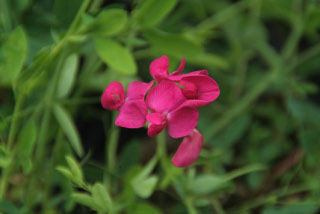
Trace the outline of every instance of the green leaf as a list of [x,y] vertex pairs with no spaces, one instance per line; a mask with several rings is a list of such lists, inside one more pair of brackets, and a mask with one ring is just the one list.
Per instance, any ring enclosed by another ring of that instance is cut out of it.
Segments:
[[103,10],[93,22],[89,24],[89,32],[102,36],[110,36],[114,35],[118,33],[125,28],[125,27],[127,23],[127,13],[125,10],[116,8],[112,8],[112,9]]
[[151,204],[147,203],[143,203],[137,202],[139,203],[134,203],[132,207],[130,207],[129,214],[158,214],[162,214],[163,212],[156,207]]
[[96,37],[94,40],[95,49],[102,60],[109,66],[113,69],[124,74],[130,75],[134,75],[137,71],[137,67],[134,59],[132,55],[129,50],[128,50],[117,42],[113,40],[105,38]]
[[141,7],[137,9],[136,13],[134,18],[136,18],[142,27],[151,27],[156,25],[162,21],[170,12],[175,6],[178,2],[178,0],[164,0],[160,1],[156,0],[144,0],[142,3]]
[[64,133],[68,138],[71,145],[71,146],[77,154],[78,156],[82,156],[83,155],[83,151],[79,135],[75,125],[72,120],[68,112],[61,106],[57,104],[55,104],[53,110],[55,116],[61,128]]
[[274,207],[265,208],[262,212],[262,214],[303,214],[301,213],[310,214],[314,214],[318,213],[318,208],[317,204],[308,202],[300,202],[296,203],[284,206],[272,206]]
[[[4,60],[2,66],[0,63],[0,83],[1,85],[10,86],[16,78],[22,69],[26,58],[27,52],[27,38],[25,33],[22,27],[17,27],[10,35],[8,39],[4,45],[3,50]],[[0,61],[1,63],[1,58]]]
[[212,175],[200,175],[189,184],[189,188],[191,192],[196,194],[203,195],[208,194],[224,186],[229,181],[223,177]]
[[137,178],[132,181],[132,186],[134,190],[137,195],[143,198],[149,198],[154,191],[154,190],[159,179],[158,176],[153,175],[146,178],[140,179],[142,178]]
[[78,184],[80,186],[84,184],[83,177],[82,169],[81,168],[74,158],[70,157],[72,156],[68,156],[67,155],[66,160],[70,168],[71,172],[72,173],[74,182]]
[[143,32],[148,41],[152,44],[152,48],[153,48],[158,52],[162,54],[173,56],[180,58],[184,57],[189,58],[196,57],[199,55],[203,54],[204,51],[202,47],[180,34],[172,34],[157,30],[146,30]]
[[80,193],[76,192],[71,195],[72,199],[76,201],[76,202],[84,205],[89,207],[94,210],[98,211],[99,209],[99,208],[95,203],[92,197],[88,194],[84,193]]
[[60,166],[56,167],[56,170],[60,172],[62,174],[68,178],[72,181],[73,181],[73,175],[71,171],[67,168],[63,166]]
[[99,183],[96,183],[92,188],[92,194],[93,200],[102,210],[107,212],[111,210],[112,210],[112,201],[110,195],[105,188],[106,187]]
[[66,97],[69,95],[72,88],[73,87],[77,72],[78,68],[79,60],[78,56],[76,54],[72,54],[66,59],[62,68],[60,77],[58,82],[57,91],[57,97],[62,98],[62,97]]
[[27,174],[31,171],[32,165],[32,164],[31,160],[34,149],[35,144],[37,135],[37,127],[35,121],[31,119],[25,123],[19,135],[18,140],[17,149],[17,153],[19,158],[19,162],[22,166],[25,173]]

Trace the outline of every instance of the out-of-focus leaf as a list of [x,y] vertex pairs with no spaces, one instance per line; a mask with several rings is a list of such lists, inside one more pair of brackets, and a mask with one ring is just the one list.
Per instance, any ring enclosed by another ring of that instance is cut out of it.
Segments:
[[320,127],[316,127],[318,128],[310,129],[304,129],[300,131],[299,136],[299,140],[303,148],[307,155],[309,155],[318,159],[320,159],[319,155],[320,153],[320,140],[319,135],[320,131]]
[[112,210],[112,203],[110,195],[105,188],[106,187],[99,183],[96,183],[92,188],[92,194],[93,200],[102,210],[107,212],[111,210]]
[[128,214],[144,214],[142,213],[151,214],[162,214],[163,212],[154,206],[148,203],[134,203],[134,204],[130,209]]
[[71,195],[72,199],[74,200],[78,203],[82,204],[89,207],[94,210],[99,210],[99,208],[95,203],[92,197],[89,194],[77,192]]
[[137,67],[134,59],[131,53],[124,47],[117,42],[113,40],[105,38],[96,37],[94,40],[95,48],[98,54],[103,61],[113,69],[124,74],[131,75],[135,74],[137,70]]
[[0,63],[2,60],[3,62],[0,66],[0,84],[2,85],[9,86],[13,83],[12,82],[16,78],[23,67],[26,58],[27,52],[27,38],[25,33],[22,27],[17,27],[10,35],[8,39],[4,45],[3,50],[4,60],[0,59]]
[[25,123],[20,133],[18,138],[17,151],[18,157],[20,161],[19,162],[22,166],[25,173],[29,173],[31,171],[32,165],[31,159],[35,144],[37,135],[37,128],[36,124],[34,120],[31,119]]
[[80,139],[79,134],[74,123],[73,122],[68,112],[61,106],[57,104],[55,104],[53,109],[54,114],[61,128],[64,133],[68,138],[70,142],[71,146],[77,154],[78,156],[82,156],[83,154],[83,150]]
[[156,0],[145,0],[141,3],[143,4],[138,8],[136,12],[135,17],[143,27],[151,27],[156,25],[162,21],[174,7],[177,4],[178,0],[164,0],[160,1]]
[[133,188],[136,194],[141,197],[144,198],[149,198],[154,191],[154,190],[159,179],[158,176],[153,175],[146,178],[140,179],[134,179],[132,183]]
[[21,213],[19,209],[10,201],[6,200],[1,200],[0,203],[0,212],[2,212],[6,214],[17,214]]
[[76,76],[77,73],[79,60],[77,55],[73,54],[66,58],[66,59],[62,68],[60,76],[58,83],[57,90],[57,97],[64,97],[68,96],[73,86]]
[[78,163],[77,163],[75,159],[70,156],[68,156],[67,155],[66,160],[68,164],[70,169],[73,176],[73,180],[80,186],[84,183],[83,179],[83,175],[82,170]]
[[262,14],[264,17],[279,18],[285,21],[290,21],[294,14],[293,8],[293,4],[292,0],[265,0],[263,1],[262,2],[262,9],[261,7]]
[[189,40],[182,35],[178,34],[173,34],[164,32],[157,30],[146,30],[143,32],[148,41],[152,44],[152,48],[153,48],[158,52],[162,54],[173,56],[181,58],[183,57],[190,58],[203,54],[204,50],[201,46]]
[[127,13],[125,10],[116,8],[112,8],[112,9],[103,10],[93,22],[89,24],[89,32],[102,36],[111,36],[116,34],[123,30],[126,25],[127,21]]
[[73,181],[73,175],[71,171],[67,168],[62,166],[59,166],[55,169],[58,171],[62,174],[68,178],[72,181]]
[[218,189],[223,187],[229,181],[223,177],[221,177],[213,175],[201,175],[199,176],[189,184],[189,188],[191,192],[196,194],[203,195],[208,194]]
[[294,117],[295,117],[302,122],[307,122],[320,125],[320,108],[314,104],[308,101],[304,101],[298,100],[293,97],[289,97],[287,100],[287,104],[288,108]]
[[303,213],[308,214],[313,214],[317,213],[318,209],[318,206],[315,204],[310,203],[306,202],[299,202],[301,203],[297,203],[285,206],[277,206],[266,208],[262,211],[262,214],[299,214]]

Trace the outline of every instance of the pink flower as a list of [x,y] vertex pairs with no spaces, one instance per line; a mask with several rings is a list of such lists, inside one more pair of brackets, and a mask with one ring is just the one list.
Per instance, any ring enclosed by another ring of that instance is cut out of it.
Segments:
[[154,136],[158,134],[162,131],[165,126],[167,126],[168,132],[171,137],[176,138],[183,137],[187,135],[195,128],[199,114],[198,110],[196,108],[185,105],[186,98],[183,96],[182,92],[178,86],[174,82],[166,80],[162,80],[158,85],[151,89],[146,98],[147,107],[153,112],[148,114],[146,118],[149,122],[148,135],[150,136]]
[[186,167],[190,165],[195,161],[196,161],[200,153],[202,147],[203,141],[203,136],[198,132],[199,131],[195,129],[187,136],[185,136],[182,142],[179,146],[172,160],[173,165],[177,167]]
[[105,109],[114,110],[119,110],[119,113],[116,119],[115,124],[118,126],[128,128],[139,128],[143,127],[146,121],[146,116],[148,111],[144,99],[145,95],[150,88],[153,84],[153,80],[149,83],[134,81],[129,84],[126,96],[122,84],[119,82],[113,82],[108,85],[101,98],[102,105]]
[[208,75],[208,71],[204,70],[195,71],[187,74],[180,74],[184,68],[185,60],[186,59],[182,59],[179,67],[176,71],[171,74],[170,75],[168,71],[169,65],[169,60],[167,56],[163,56],[156,59],[150,64],[150,72],[153,77],[157,82],[161,82],[163,80],[170,80],[179,83],[182,88],[183,95],[185,96],[188,101],[187,104],[193,107],[200,107],[206,105],[211,102],[215,100],[219,96],[220,92],[218,84],[210,77]]

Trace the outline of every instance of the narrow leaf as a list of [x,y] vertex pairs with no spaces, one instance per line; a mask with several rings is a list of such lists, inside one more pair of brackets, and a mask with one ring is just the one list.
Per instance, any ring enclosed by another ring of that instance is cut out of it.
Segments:
[[98,212],[99,209],[95,203],[94,204],[93,198],[88,194],[84,193],[80,193],[76,192],[78,193],[73,193],[71,196],[73,199],[74,200],[78,203],[82,204],[89,207],[94,210],[97,210]]
[[105,38],[96,37],[94,40],[95,49],[102,60],[109,66],[113,69],[124,74],[132,75],[136,73],[137,69],[137,67],[134,59],[131,53],[124,47],[117,42],[113,40]]
[[89,26],[89,30],[91,33],[103,36],[111,36],[116,34],[123,30],[126,25],[127,21],[127,13],[125,10],[121,9],[114,8],[112,9],[103,10],[98,16],[95,21],[92,22]]
[[66,59],[64,64],[62,68],[61,74],[59,80],[57,88],[57,97],[61,97],[60,98],[68,96],[73,86],[78,68],[78,66],[79,60],[77,55],[76,54],[72,54],[74,55],[71,55]]
[[67,156],[66,159],[67,162],[73,175],[74,179],[75,182],[81,186],[84,183],[83,178],[83,174],[81,169],[79,165],[76,161],[75,159],[70,156]]
[[70,142],[71,146],[77,154],[78,156],[82,156],[83,152],[83,151],[79,135],[74,123],[73,122],[68,112],[61,106],[57,104],[55,104],[53,109],[54,114],[61,128],[64,133],[68,138]]
[[8,39],[4,45],[3,49],[4,57],[4,62],[0,67],[0,84],[3,85],[10,86],[21,70],[25,61],[27,53],[27,38],[25,33],[22,27],[17,27],[11,34]]
[[162,21],[170,12],[175,6],[177,4],[178,0],[164,0],[160,1],[156,0],[145,0],[144,2],[143,0],[141,7],[137,10],[135,18],[136,18],[143,27],[151,27],[156,25]]

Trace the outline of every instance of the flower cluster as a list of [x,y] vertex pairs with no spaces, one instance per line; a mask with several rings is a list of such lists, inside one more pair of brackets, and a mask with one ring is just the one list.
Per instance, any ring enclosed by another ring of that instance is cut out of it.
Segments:
[[[198,157],[200,153],[203,141],[202,135],[195,129],[199,115],[197,108],[208,104],[216,99],[219,95],[220,91],[217,83],[209,76],[206,70],[195,71],[187,74],[181,74],[186,60],[182,59],[181,63],[177,70],[170,74],[168,73],[169,65],[169,61],[167,56],[163,56],[154,60],[150,65],[150,73],[154,80],[148,83],[136,81],[130,83],[125,94],[123,86],[118,82],[113,82],[108,85],[101,98],[102,106],[106,109],[120,111],[114,123],[118,126],[128,128],[142,128],[148,120],[148,135],[152,137],[157,135],[166,127],[170,136],[174,138],[184,138],[173,158],[172,163],[178,167],[185,167],[193,163]],[[156,85],[151,89],[155,79]]]

